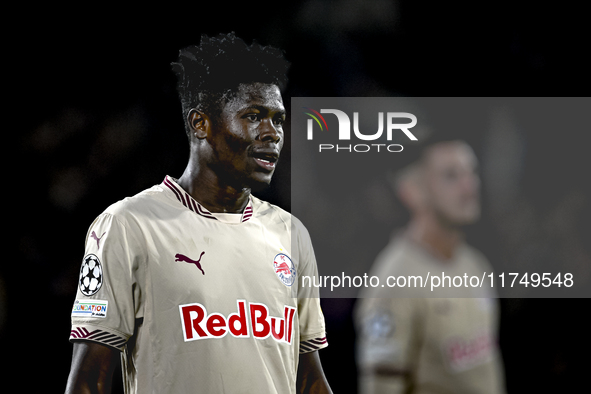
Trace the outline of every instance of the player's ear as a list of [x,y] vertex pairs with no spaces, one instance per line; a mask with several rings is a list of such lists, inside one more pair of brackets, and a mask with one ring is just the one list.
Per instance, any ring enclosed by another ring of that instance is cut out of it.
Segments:
[[412,211],[417,211],[423,209],[426,203],[426,197],[424,187],[417,179],[407,179],[409,178],[399,181],[397,188],[397,194],[402,203],[409,209]]
[[195,138],[201,139],[206,138],[208,130],[210,126],[210,120],[208,116],[201,111],[194,108],[189,111],[187,117],[187,121],[192,133]]

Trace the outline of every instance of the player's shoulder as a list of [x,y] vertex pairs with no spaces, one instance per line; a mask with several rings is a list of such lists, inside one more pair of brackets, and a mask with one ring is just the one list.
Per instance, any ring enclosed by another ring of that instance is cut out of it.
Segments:
[[253,208],[256,212],[256,216],[261,220],[267,223],[281,223],[292,231],[305,237],[309,239],[309,235],[308,231],[300,219],[299,219],[291,213],[276,205],[260,199],[254,196],[251,196],[253,203]]
[[250,199],[251,197],[252,204],[257,216],[262,217],[269,216],[272,218],[288,220],[290,218],[291,214],[282,208],[278,206],[267,201],[261,199],[251,194]]
[[153,212],[156,206],[161,206],[166,200],[163,187],[160,185],[156,185],[141,191],[135,195],[126,197],[110,205],[103,211],[102,215],[109,215],[117,218],[121,220],[127,220],[133,217],[136,217],[144,215],[149,212]]
[[380,252],[377,256],[374,265],[375,269],[383,273],[393,274],[396,273],[400,274],[404,271],[410,273],[405,271],[412,271],[422,267],[425,257],[422,250],[415,245],[407,236],[399,231],[392,235],[390,240],[386,246]]
[[293,219],[293,215],[284,209],[278,206],[267,201],[261,199],[251,194],[251,199],[254,211],[256,216],[260,219],[266,221],[280,221],[289,222]]
[[491,264],[486,256],[478,249],[470,244],[464,243],[462,246],[462,253],[466,256],[466,260],[472,264],[476,269],[481,270],[491,270]]

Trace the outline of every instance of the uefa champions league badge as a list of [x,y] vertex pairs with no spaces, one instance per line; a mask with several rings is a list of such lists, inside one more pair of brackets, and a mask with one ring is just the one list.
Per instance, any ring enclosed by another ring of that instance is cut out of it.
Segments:
[[286,254],[280,253],[275,256],[273,263],[274,270],[276,274],[283,284],[287,286],[291,286],[295,281],[296,276],[296,272],[295,267],[292,261]]
[[86,296],[90,296],[96,294],[102,286],[103,280],[103,273],[101,264],[97,256],[93,254],[89,254],[84,257],[79,276],[79,287],[82,294]]

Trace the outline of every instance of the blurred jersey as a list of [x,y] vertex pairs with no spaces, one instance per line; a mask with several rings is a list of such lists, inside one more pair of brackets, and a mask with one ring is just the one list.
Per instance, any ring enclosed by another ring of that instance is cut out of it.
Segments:
[[89,229],[77,296],[72,312],[71,341],[95,341],[121,350],[126,393],[182,393],[186,392],[279,393],[294,393],[299,353],[326,347],[324,321],[318,298],[299,286],[298,276],[317,274],[316,263],[309,236],[302,224],[289,214],[277,207],[253,197],[241,215],[215,215],[196,202],[169,176],[163,183],[111,206],[95,220]]
[[[504,392],[504,380],[501,361],[497,345],[498,311],[496,300],[488,297],[491,293],[485,288],[458,287],[448,294],[455,298],[430,298],[430,287],[396,288],[385,287],[365,288],[356,308],[356,320],[358,337],[358,362],[361,372],[360,381],[361,393],[411,393],[496,394]],[[443,261],[436,258],[421,246],[404,236],[394,238],[379,256],[374,266],[372,274],[380,277],[383,284],[388,276],[404,276],[434,274],[443,272],[450,276],[477,275],[481,277],[484,272],[491,272],[488,262],[479,252],[465,244],[460,246],[451,260]]]

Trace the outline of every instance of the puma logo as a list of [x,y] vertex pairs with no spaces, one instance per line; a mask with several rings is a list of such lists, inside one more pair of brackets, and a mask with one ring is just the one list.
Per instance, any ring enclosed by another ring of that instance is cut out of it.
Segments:
[[97,243],[97,250],[100,246],[100,241],[105,234],[107,232],[104,232],[99,238],[96,234],[94,230],[93,232],[92,230],[91,237],[95,239]]
[[199,260],[195,261],[186,256],[182,254],[176,254],[175,257],[175,261],[178,262],[180,261],[185,262],[190,264],[194,264],[196,265],[198,269],[200,269],[204,276],[206,274],[205,273],[201,266],[200,262],[201,258],[205,252],[203,250],[200,255]]

